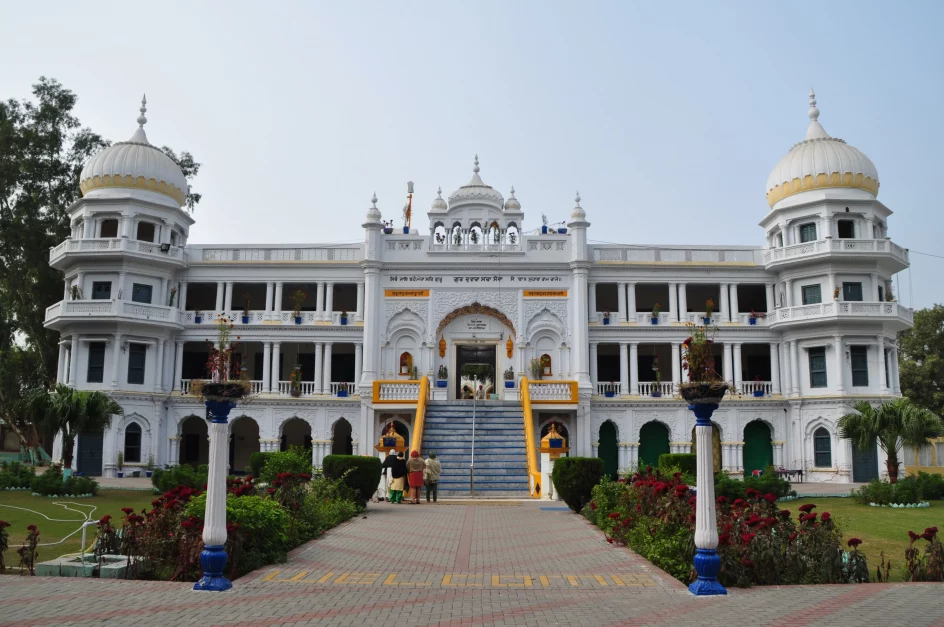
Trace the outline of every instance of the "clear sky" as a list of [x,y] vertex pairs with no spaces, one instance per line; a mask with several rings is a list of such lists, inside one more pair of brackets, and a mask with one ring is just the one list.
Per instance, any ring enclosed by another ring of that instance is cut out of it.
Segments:
[[[495,1],[434,2],[40,2],[7,4],[0,25],[0,98],[24,98],[39,75],[55,77],[80,96],[77,113],[84,124],[114,141],[126,140],[134,130],[141,92],[147,92],[150,141],[193,153],[204,165],[194,188],[204,194],[190,238],[193,243],[361,241],[361,224],[375,189],[385,218],[399,221],[408,179],[415,181],[420,228],[439,184],[446,195],[470,179],[473,154],[480,154],[483,179],[505,195],[514,184],[530,228],[539,226],[542,212],[553,222],[567,219],[579,188],[594,240],[639,244],[764,244],[758,222],[768,210],[764,195],[768,172],[806,130],[809,86],[815,87],[824,128],[868,154],[880,171],[880,199],[896,213],[890,219],[891,239],[913,250],[942,256],[941,152],[944,145],[944,39],[940,35],[944,2],[733,2],[719,3]],[[913,269],[898,276],[901,301],[919,308],[944,301],[944,259],[912,254]]]

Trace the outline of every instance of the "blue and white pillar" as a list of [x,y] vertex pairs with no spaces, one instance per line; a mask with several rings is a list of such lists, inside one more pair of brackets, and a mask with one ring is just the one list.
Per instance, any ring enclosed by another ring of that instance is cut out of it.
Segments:
[[717,552],[718,540],[712,454],[712,427],[711,416],[718,406],[715,402],[688,405],[696,416],[697,486],[695,537],[696,554],[694,558],[694,565],[698,578],[688,588],[693,595],[725,595],[727,590],[718,582],[717,576],[720,569],[720,559]]
[[201,553],[202,578],[194,585],[194,590],[203,591],[224,591],[232,588],[232,584],[223,574],[227,561],[225,543],[227,538],[226,523],[226,484],[228,461],[228,416],[235,403],[227,401],[212,401],[208,400],[204,403],[212,419],[209,428],[209,471],[207,483],[207,495],[204,521],[203,540],[205,545]]

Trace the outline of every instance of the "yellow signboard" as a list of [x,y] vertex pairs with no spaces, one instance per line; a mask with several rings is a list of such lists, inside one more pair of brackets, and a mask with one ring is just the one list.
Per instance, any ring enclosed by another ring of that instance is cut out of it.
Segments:
[[568,294],[567,290],[523,290],[523,296],[527,298],[566,298]]
[[418,289],[414,290],[406,289],[385,289],[385,297],[394,298],[428,298],[430,295],[430,290],[426,289]]

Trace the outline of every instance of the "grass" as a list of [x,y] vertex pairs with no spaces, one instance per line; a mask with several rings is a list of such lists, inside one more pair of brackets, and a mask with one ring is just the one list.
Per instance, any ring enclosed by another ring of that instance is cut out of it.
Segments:
[[843,532],[843,543],[855,536],[864,542],[858,549],[867,555],[870,572],[873,578],[883,551],[887,560],[891,560],[892,565],[890,575],[891,581],[903,581],[904,553],[910,542],[908,534],[909,529],[921,534],[926,527],[935,526],[944,529],[944,501],[932,501],[929,508],[906,509],[882,508],[860,505],[850,498],[802,498],[798,500],[777,504],[783,509],[791,510],[795,519],[801,505],[811,503],[816,505],[815,513],[829,512]]
[[[151,501],[156,497],[148,491],[136,490],[102,490],[97,497],[76,499],[57,499],[31,496],[29,492],[15,491],[0,491],[0,520],[5,520],[12,525],[6,529],[9,535],[9,548],[4,554],[4,561],[9,566],[18,566],[19,560],[16,550],[22,545],[28,524],[35,524],[40,531],[40,544],[56,542],[78,529],[86,518],[97,520],[109,513],[120,527],[121,507],[131,507],[138,511],[145,507],[150,508]],[[80,551],[81,535],[81,531],[59,544],[39,547],[39,561],[45,561]],[[3,506],[11,506],[33,510],[51,518],[70,522],[53,522],[38,514]],[[87,548],[92,545],[95,535],[95,527],[87,529]],[[70,511],[54,503],[68,503],[70,508],[78,511]]]

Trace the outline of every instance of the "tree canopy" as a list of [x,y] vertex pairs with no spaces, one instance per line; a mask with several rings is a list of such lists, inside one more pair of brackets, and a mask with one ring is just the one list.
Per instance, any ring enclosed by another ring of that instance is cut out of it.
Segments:
[[916,311],[914,317],[914,327],[899,335],[899,358],[900,380],[903,395],[909,398],[916,404],[940,415],[944,412],[944,305],[939,304],[930,308]]

